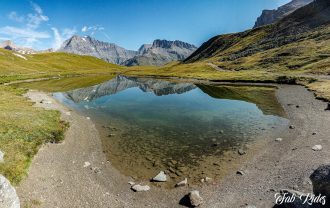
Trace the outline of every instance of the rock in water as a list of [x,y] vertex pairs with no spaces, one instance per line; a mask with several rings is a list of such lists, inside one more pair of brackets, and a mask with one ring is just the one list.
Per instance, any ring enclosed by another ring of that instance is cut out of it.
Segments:
[[174,186],[176,187],[180,187],[185,186],[189,183],[188,182],[186,177],[183,181],[179,182]]
[[20,202],[15,190],[11,185],[10,183],[4,176],[0,175],[0,207],[3,208],[20,208]]
[[320,145],[316,145],[312,147],[312,150],[317,151],[321,151],[322,150],[322,146]]
[[143,185],[137,184],[139,185],[133,185],[131,188],[132,190],[136,192],[149,191],[150,189],[151,188],[147,185],[141,186]]
[[[311,181],[312,181],[314,194],[317,195],[321,194],[322,196],[326,196],[326,199],[328,199],[330,199],[330,165],[324,165],[322,166],[321,166],[314,171],[310,177]],[[327,201],[327,205],[329,205],[330,203],[328,200]]]
[[189,196],[190,204],[194,207],[196,207],[202,204],[203,202],[203,198],[199,195],[199,191],[195,190],[193,192],[192,190],[189,194]]
[[163,172],[165,171],[160,171],[160,173],[152,179],[153,181],[160,182],[166,182],[167,178],[165,173]]

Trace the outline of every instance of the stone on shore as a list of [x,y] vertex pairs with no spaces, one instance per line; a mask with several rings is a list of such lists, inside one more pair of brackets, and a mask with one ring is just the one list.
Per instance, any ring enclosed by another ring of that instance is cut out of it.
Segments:
[[280,142],[284,140],[281,138],[276,138],[275,141]]
[[165,175],[164,171],[159,171],[161,172],[152,179],[152,180],[156,182],[166,182],[167,180],[166,173]]
[[[313,185],[313,190],[315,195],[321,194],[322,196],[326,196],[326,199],[330,199],[330,165],[325,165],[321,166],[314,171],[310,177],[311,180]],[[330,202],[327,202],[327,204],[328,206]]]
[[143,185],[145,186],[138,184],[137,185],[133,185],[131,188],[133,191],[138,192],[149,191],[150,189],[151,188],[147,185]]
[[203,202],[203,198],[200,196],[199,191],[195,190],[193,192],[192,190],[189,194],[189,196],[190,204],[194,207],[196,207],[202,204]]
[[4,176],[0,175],[0,207],[3,208],[20,208],[20,202],[15,189],[12,187],[10,183]]
[[175,186],[176,187],[182,187],[187,185],[188,183],[188,181],[186,177],[183,181],[178,182]]
[[90,166],[91,165],[90,162],[85,162],[83,167],[85,168]]
[[322,146],[320,145],[314,145],[312,148],[312,150],[317,151],[321,151],[322,150]]
[[246,153],[247,152],[242,149],[239,149],[238,152],[239,155],[245,155]]

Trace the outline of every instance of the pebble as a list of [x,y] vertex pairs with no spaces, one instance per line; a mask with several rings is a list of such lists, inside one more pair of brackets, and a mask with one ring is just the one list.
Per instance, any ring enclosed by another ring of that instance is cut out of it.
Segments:
[[312,147],[312,150],[317,151],[321,151],[322,150],[322,146],[320,145],[316,145]]
[[166,182],[167,178],[165,173],[163,172],[165,171],[159,171],[161,172],[152,179],[152,180],[158,182]]
[[295,129],[295,126],[291,125],[288,127],[291,129]]
[[284,140],[281,138],[276,138],[275,141],[280,142]]
[[70,116],[71,114],[71,112],[66,112],[66,115]]
[[246,174],[242,171],[237,171],[236,174],[239,175],[243,175]]
[[242,150],[244,149],[239,149],[238,152],[239,155],[243,155],[246,154],[246,151]]
[[203,202],[203,198],[200,196],[199,191],[195,190],[190,192],[189,191],[189,196],[190,204],[194,207],[196,207],[202,204]]
[[85,168],[90,166],[91,165],[90,162],[85,162],[83,167]]
[[135,182],[131,181],[129,181],[128,184],[132,186],[135,185]]
[[150,186],[146,185],[142,186],[144,185],[137,184],[139,185],[133,185],[131,188],[132,190],[136,192],[149,191],[150,190]]
[[87,120],[90,120],[90,117],[86,117]]
[[183,181],[178,182],[175,186],[175,187],[179,187],[186,186],[188,183],[188,181],[186,177]]

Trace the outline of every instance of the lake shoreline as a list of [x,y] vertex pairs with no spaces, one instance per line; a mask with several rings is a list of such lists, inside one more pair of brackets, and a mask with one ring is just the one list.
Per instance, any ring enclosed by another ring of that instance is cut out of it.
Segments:
[[[102,150],[102,145],[97,131],[93,122],[61,105],[48,94],[35,91],[29,91],[26,95],[40,107],[59,110],[62,115],[62,119],[70,123],[64,142],[60,144],[46,144],[41,148],[31,164],[29,175],[17,188],[18,193],[23,205],[29,205],[40,202],[40,207],[91,207],[106,207],[110,204],[114,207],[136,207],[149,205],[153,207],[177,207],[181,198],[191,190],[195,189],[200,190],[201,195],[205,200],[204,207],[238,207],[247,204],[264,207],[270,207],[274,199],[272,190],[298,186],[298,190],[311,192],[311,185],[307,182],[303,185],[313,169],[326,162],[330,155],[326,139],[330,132],[325,125],[329,119],[328,112],[324,111],[326,103],[315,99],[313,94],[303,87],[291,85],[278,85],[277,95],[295,129],[287,129],[281,135],[283,142],[276,142],[274,138],[268,138],[269,142],[255,156],[239,168],[246,173],[242,176],[238,176],[234,170],[221,183],[214,185],[197,185],[169,190],[165,190],[152,186],[150,191],[145,193],[135,193],[131,191],[128,183],[131,179],[119,173],[107,160]],[[311,146],[321,143],[324,148],[321,152],[312,151]],[[51,101],[51,104],[39,103],[42,99]],[[314,137],[313,132],[317,133]]]

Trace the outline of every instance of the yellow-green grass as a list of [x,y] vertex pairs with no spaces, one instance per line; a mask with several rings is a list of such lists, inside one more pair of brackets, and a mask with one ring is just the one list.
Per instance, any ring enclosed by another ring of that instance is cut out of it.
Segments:
[[0,49],[0,83],[9,82],[9,81],[29,79],[34,78],[38,78],[60,76],[68,76],[86,74],[113,74],[119,72],[124,69],[124,67],[108,63],[95,57],[74,55],[75,54],[59,53],[48,53],[28,55],[23,55],[27,60],[24,59],[15,55],[15,52],[10,51],[2,49]]
[[60,115],[58,111],[46,110],[40,108],[32,107],[33,103],[22,96],[23,90],[15,89],[11,87],[4,86],[0,86],[0,149],[4,154],[4,162],[0,164],[0,174],[2,174],[10,180],[14,184],[18,184],[26,174],[28,168],[34,155],[35,155],[41,145],[47,142],[60,142],[63,138],[63,133],[66,127],[66,124],[60,120]]
[[316,96],[321,99],[326,99],[324,100],[330,101],[330,80],[321,80],[316,82],[315,82],[308,85],[308,88],[314,91]]

